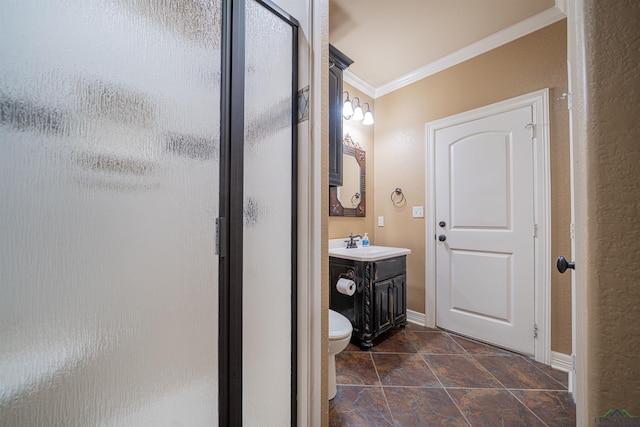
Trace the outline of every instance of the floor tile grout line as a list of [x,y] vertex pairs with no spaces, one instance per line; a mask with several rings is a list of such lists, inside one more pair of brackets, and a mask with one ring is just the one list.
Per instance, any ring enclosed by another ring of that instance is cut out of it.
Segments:
[[469,420],[465,414],[458,405],[456,401],[455,401],[445,387],[444,390],[447,395],[451,401],[458,410],[459,412],[470,427],[472,427],[472,423]]
[[[510,352],[507,350],[497,347],[478,341],[465,337],[449,333],[452,339],[470,355],[472,356],[479,355],[493,355],[497,356],[510,357],[519,356],[519,354]],[[465,340],[484,347],[487,347],[492,352],[482,353],[473,353],[469,351],[458,341],[460,339]],[[495,353],[496,349],[504,354]]]
[[484,389],[491,390],[506,389],[507,387],[491,372],[486,368],[470,354],[466,355],[459,354],[457,355],[449,355],[452,356],[462,356],[466,358],[469,358],[476,362],[479,366],[481,368],[480,371],[485,371],[490,377],[495,379],[500,386],[500,387],[489,388],[477,387],[445,387],[446,388],[450,388],[473,389]]
[[445,388],[444,385],[436,373],[431,367],[429,363],[425,358],[424,355],[419,353],[422,359],[429,370],[436,379],[440,385],[443,389]]
[[523,402],[509,389],[506,390],[521,404],[539,420],[545,427],[549,427],[547,423],[546,423],[530,408]]
[[[460,389],[487,390],[499,390],[503,388],[506,390],[514,391],[535,392],[548,392],[564,394],[569,393],[565,390],[553,389],[539,389],[517,388],[512,388],[496,387],[492,388],[488,387],[454,386],[443,386],[407,385],[383,385],[383,387],[394,388],[432,389],[444,388],[453,390]],[[377,387],[380,385],[370,384],[342,383],[338,383],[339,386],[356,387]]]
[[487,368],[479,361],[472,355],[472,356],[477,363],[492,377],[501,385],[503,389],[508,390],[504,383],[500,380]]
[[[523,359],[532,366],[547,377],[551,379],[563,388],[560,390],[568,391],[568,387],[566,387],[559,381],[543,370],[539,368],[527,357],[521,354],[497,347],[492,346],[489,344],[469,338],[454,334],[449,331],[444,330],[437,332],[441,332],[446,335],[451,339],[467,354],[473,357],[473,359],[479,363],[481,367],[491,374],[491,376],[497,379],[488,369],[477,360],[477,356],[508,357],[519,357]],[[497,348],[507,353],[508,354],[487,354],[481,353],[477,354],[468,352],[456,339],[457,338],[463,339],[491,348]],[[447,355],[457,355],[454,353],[450,354],[432,353],[421,353],[418,349],[418,353],[422,354]],[[507,388],[502,382],[498,380],[501,385],[506,389]],[[423,331],[427,333],[432,331]]]
[[[452,340],[455,345],[462,350],[462,353],[458,352],[459,353],[425,353],[428,354],[432,354],[453,355],[468,354],[468,352],[450,336],[448,332],[444,331],[409,331],[411,332],[426,333],[424,332],[431,333],[438,333]],[[417,345],[407,335],[407,338],[417,352],[421,353]]]
[[565,393],[569,394],[568,390],[554,389],[539,389],[521,388],[513,387],[511,388],[507,388],[508,390],[517,391],[524,391],[545,392],[550,392]]
[[502,387],[493,387],[495,388],[487,387],[474,387],[452,386],[446,386],[443,388],[452,389],[464,389],[487,390],[502,390],[500,389],[515,391],[524,391],[543,392],[547,392],[566,393],[566,390],[542,389],[536,389],[514,388],[506,388],[501,383]]
[[472,427],[471,423],[467,418],[465,414],[461,409],[456,402],[449,393],[442,382],[423,355],[419,353],[421,356],[427,367],[431,372],[443,389],[450,400],[454,405],[459,412],[470,427]]
[[[543,370],[537,367],[530,359],[526,358],[525,359],[526,361],[534,367],[534,368],[553,380],[554,381],[559,384],[566,390],[568,390],[568,387],[565,387],[564,384],[563,384],[553,377]],[[552,365],[547,365],[552,369],[555,369],[550,366]]]
[[457,335],[451,332],[447,333],[457,342],[456,338],[472,342],[472,343],[477,344],[492,349],[496,349],[507,354],[496,354],[494,355],[511,356],[522,356],[521,354],[508,349],[497,346],[468,337],[460,335]]
[[[485,390],[489,391],[504,390],[516,391],[533,392],[546,392],[566,394],[567,390],[541,389],[524,389],[520,388],[488,387],[460,386],[442,386],[438,385],[434,386],[424,385],[382,385],[382,387],[393,388],[429,389],[438,389],[442,388],[450,390]],[[381,385],[370,384],[342,383],[338,383],[339,386],[352,387],[378,387]]]
[[354,387],[369,387],[367,388],[376,387],[381,387],[381,385],[379,384],[361,384],[349,383],[347,384],[336,384],[337,386]]
[[457,341],[453,335],[448,332],[446,332],[446,335],[459,347],[465,352],[463,353],[469,355],[469,352],[459,343]]
[[[510,357],[490,354],[485,354],[467,353],[431,353],[423,351],[410,352],[396,351],[368,351],[372,354],[401,354],[410,355],[419,353],[424,355],[445,356],[469,356],[474,358],[479,357]],[[342,353],[361,354],[366,352],[360,351],[346,351]],[[554,378],[554,381],[561,385],[565,389],[567,388],[560,382]],[[539,370],[544,373],[545,372],[537,368]],[[545,373],[548,377],[550,375]]]
[[[402,352],[384,351],[368,351],[368,353],[373,354],[415,354],[418,352]],[[352,353],[359,354],[366,353],[363,351],[354,351],[352,352],[343,352],[346,353]]]
[[[384,385],[381,387],[392,388],[399,388],[422,389],[440,389],[443,387],[439,386],[417,386],[411,385],[407,386],[401,385]],[[352,384],[337,384],[337,385],[349,387],[379,387],[376,385],[372,385]]]
[[[538,368],[530,362],[525,356],[521,355],[516,355],[522,359],[523,359],[538,371],[544,374],[562,387],[562,389],[557,391],[567,391],[568,393],[568,388],[565,388],[563,384],[553,378],[542,370]],[[495,355],[480,354],[478,355],[472,355],[476,361],[488,371],[497,379],[493,373],[489,371],[489,369],[484,367],[481,362],[477,360],[477,357],[503,357],[505,356]],[[510,388],[505,386],[506,389],[525,390],[536,390],[534,389],[524,388],[512,387]],[[539,389],[542,390],[544,389]]]
[[394,418],[393,413],[391,410],[391,406],[388,401],[381,378],[376,365],[372,352],[369,352],[373,366],[379,381],[382,393],[386,403],[389,414],[391,418],[392,425],[396,425],[395,419]]
[[[498,383],[502,386],[505,391],[512,396],[523,406],[537,418],[545,427],[550,427],[542,420],[526,405],[517,398],[514,393],[513,393],[491,372],[486,368],[478,361],[474,357],[473,359],[477,361],[480,366],[488,372],[491,377],[495,378]],[[445,388],[445,392],[449,395],[447,388]],[[488,389],[491,390],[501,390],[499,389]],[[452,400],[454,399],[450,397]],[[455,400],[454,403],[455,405]]]
[[419,354],[421,354],[429,356],[433,355],[434,356],[473,356],[473,355],[465,353],[433,353],[423,352],[419,352]]
[[406,330],[401,331],[404,333],[405,337],[413,349],[419,354],[419,351],[415,344],[414,346],[413,340],[410,339],[406,332]]
[[[374,366],[374,371],[376,372],[376,376],[378,380],[378,384],[360,383],[344,383],[338,382],[338,377],[336,371],[336,385],[355,386],[372,387],[381,386],[380,378],[375,369],[375,363],[374,363],[370,352],[355,352],[351,354],[361,355],[368,354],[371,362]],[[362,380],[362,377],[359,375],[352,375],[352,376]],[[335,356],[337,357],[342,356],[345,352],[344,351]]]
[[[538,415],[515,395],[512,390],[506,387],[503,382],[498,379],[491,371],[479,362],[474,356],[475,355],[470,355],[478,364],[483,369],[500,384],[503,388],[505,390],[519,402],[523,406],[539,420],[545,427],[549,427]],[[449,395],[448,388],[444,387],[445,390],[455,404],[455,400]],[[498,390],[496,389],[487,389],[490,390]],[[533,365],[534,368],[539,369]],[[541,369],[540,371],[544,373]],[[524,356],[519,356],[522,357]],[[427,363],[429,366],[428,362]],[[465,388],[468,389],[470,388]],[[529,390],[531,389],[526,389]],[[464,412],[463,415],[464,417]]]

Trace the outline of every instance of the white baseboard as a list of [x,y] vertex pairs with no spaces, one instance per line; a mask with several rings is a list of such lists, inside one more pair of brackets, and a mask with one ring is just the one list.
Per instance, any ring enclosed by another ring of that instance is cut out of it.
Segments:
[[569,355],[553,351],[551,351],[551,367],[565,372],[571,372],[573,363],[571,355]]
[[426,318],[425,314],[421,313],[411,310],[407,309],[407,321],[412,323],[422,325],[420,326],[425,326],[426,322]]

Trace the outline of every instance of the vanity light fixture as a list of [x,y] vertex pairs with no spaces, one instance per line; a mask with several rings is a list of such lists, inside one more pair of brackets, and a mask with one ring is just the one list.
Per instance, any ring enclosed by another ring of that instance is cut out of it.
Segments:
[[358,97],[354,97],[354,104],[356,99],[359,101],[357,103],[353,110],[353,114],[351,118],[352,119],[356,121],[362,121],[364,117],[362,107],[361,105]]
[[370,105],[367,103],[364,104],[367,106],[367,110],[364,114],[363,123],[365,125],[370,125],[374,124],[374,121],[372,113],[370,109]]
[[354,112],[351,100],[349,98],[349,93],[346,91],[342,92],[347,94],[347,98],[343,105],[343,117],[347,120],[348,120],[352,117]]
[[367,107],[367,111],[363,113],[363,109],[361,105],[358,97],[354,97],[352,101],[347,90],[342,93],[347,95],[346,99],[343,104],[343,108],[342,113],[344,119],[348,120],[352,119],[356,121],[363,121],[363,125],[370,125],[374,124],[374,120],[369,103],[364,103]]

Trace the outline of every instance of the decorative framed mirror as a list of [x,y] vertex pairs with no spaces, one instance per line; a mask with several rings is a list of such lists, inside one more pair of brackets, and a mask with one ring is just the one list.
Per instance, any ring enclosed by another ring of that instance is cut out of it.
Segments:
[[344,138],[343,143],[343,185],[338,187],[330,187],[329,192],[330,199],[329,204],[329,216],[365,217],[366,211],[366,156],[365,152],[358,143],[354,142],[348,133]]

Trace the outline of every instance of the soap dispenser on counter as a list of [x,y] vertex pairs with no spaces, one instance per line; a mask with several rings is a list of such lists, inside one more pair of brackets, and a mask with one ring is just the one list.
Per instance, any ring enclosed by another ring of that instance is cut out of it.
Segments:
[[365,233],[363,238],[362,239],[362,246],[365,247],[369,246],[370,243],[369,238],[367,233]]

